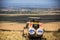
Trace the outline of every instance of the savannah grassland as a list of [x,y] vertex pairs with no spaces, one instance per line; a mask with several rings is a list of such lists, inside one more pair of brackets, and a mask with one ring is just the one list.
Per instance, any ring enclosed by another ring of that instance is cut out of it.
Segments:
[[[24,28],[26,24],[24,23],[11,22],[0,22],[0,29],[11,30],[16,30],[14,31],[0,31],[0,40],[25,40],[24,36],[23,38],[22,35],[22,31],[16,31],[19,30],[23,30],[23,26]],[[48,30],[53,31],[60,29],[60,22],[50,22],[46,23],[43,23],[43,26],[45,30],[50,31]],[[48,39],[46,40],[60,40],[60,32],[45,32],[43,36],[44,37]]]
[[[22,36],[22,33],[23,31],[22,30],[23,30],[23,28],[26,26],[26,23],[10,22],[9,21],[0,21],[0,40],[25,40],[25,38]],[[46,22],[46,23],[43,23],[43,26],[46,31],[55,31],[57,30],[60,29],[60,21],[59,22]],[[60,32],[44,32],[44,34],[43,37],[45,37],[47,40],[60,40]],[[13,15],[12,15],[12,12],[10,13],[8,12],[6,15],[4,11],[4,14],[2,14],[3,12],[0,14],[0,17],[2,15],[4,16],[5,15],[5,16],[20,16],[21,14],[20,15],[19,14],[15,14],[16,12],[13,13]],[[57,14],[57,13],[54,13],[53,14],[51,13],[50,12],[48,14],[45,14],[45,12],[44,13],[42,13],[42,15],[59,15],[60,13]],[[4,30],[11,30],[11,31],[1,31],[3,28]],[[27,14],[25,14],[25,12],[23,12],[23,15],[27,15]],[[34,12],[34,15],[39,15],[40,13],[39,14],[35,14],[35,12]],[[40,10],[39,12],[41,12]],[[29,13],[28,15],[30,15]],[[3,19],[5,19],[3,18]],[[13,31],[13,30],[15,30]],[[60,12],[60,11],[59,12]],[[20,12],[19,12],[20,13]],[[32,14],[32,13],[31,13]]]

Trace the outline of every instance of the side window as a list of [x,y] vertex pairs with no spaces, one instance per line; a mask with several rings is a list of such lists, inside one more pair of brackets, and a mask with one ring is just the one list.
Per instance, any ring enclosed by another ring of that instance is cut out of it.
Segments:
[[39,28],[39,24],[33,24],[33,28],[38,29]]

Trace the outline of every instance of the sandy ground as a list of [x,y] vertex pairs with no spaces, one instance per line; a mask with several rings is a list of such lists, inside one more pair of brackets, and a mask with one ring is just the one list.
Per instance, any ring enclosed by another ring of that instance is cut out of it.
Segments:
[[[27,26],[26,25],[26,23],[22,23],[12,22],[0,22],[0,29],[4,29],[13,30],[23,30],[23,27]],[[51,30],[49,31],[53,30],[57,30],[60,29],[60,22],[50,22],[46,23],[43,23],[43,26],[45,30]]]

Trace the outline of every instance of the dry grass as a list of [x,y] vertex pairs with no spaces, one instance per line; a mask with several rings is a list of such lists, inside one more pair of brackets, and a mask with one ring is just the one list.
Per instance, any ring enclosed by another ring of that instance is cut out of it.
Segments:
[[[24,38],[22,36],[22,32],[18,31],[0,31],[0,40],[24,40]],[[0,22],[0,29],[4,29],[15,30],[23,30],[23,27],[25,27],[25,23],[21,23],[11,22]],[[45,30],[52,30],[50,31],[55,30],[56,30],[60,29],[59,25],[60,27],[60,22],[49,22],[51,23],[46,23],[43,25]],[[60,33],[51,32],[50,34],[50,32],[46,33],[45,31],[44,36],[46,38],[48,39],[46,40],[60,40]]]
[[55,31],[59,29],[60,29],[60,22],[48,22],[50,23],[45,23],[43,26],[45,30],[50,31]]
[[25,24],[23,23],[11,22],[0,22],[0,29],[4,29],[13,30],[22,30],[23,28],[24,26],[25,28]]
[[60,32],[47,32],[49,33],[45,32],[44,35],[45,38],[47,38],[47,40],[60,40]]
[[11,32],[7,31],[2,32],[4,31],[0,31],[0,40],[23,40],[22,35],[22,33],[17,31],[9,31]]
[[[0,40],[24,40],[26,39],[22,37],[22,32],[16,31],[0,31]],[[47,34],[45,31],[44,36],[46,38],[48,39],[46,40],[60,40],[60,33],[48,32]]]

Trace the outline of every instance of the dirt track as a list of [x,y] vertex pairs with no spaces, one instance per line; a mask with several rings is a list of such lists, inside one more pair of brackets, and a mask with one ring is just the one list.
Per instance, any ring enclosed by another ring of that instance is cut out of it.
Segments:
[[[24,23],[11,22],[0,22],[0,29],[4,29],[13,30],[23,30],[23,26],[24,28],[26,24]],[[43,23],[43,26],[45,30],[51,30],[49,31],[56,30],[60,29],[60,22],[51,22],[47,23]]]

